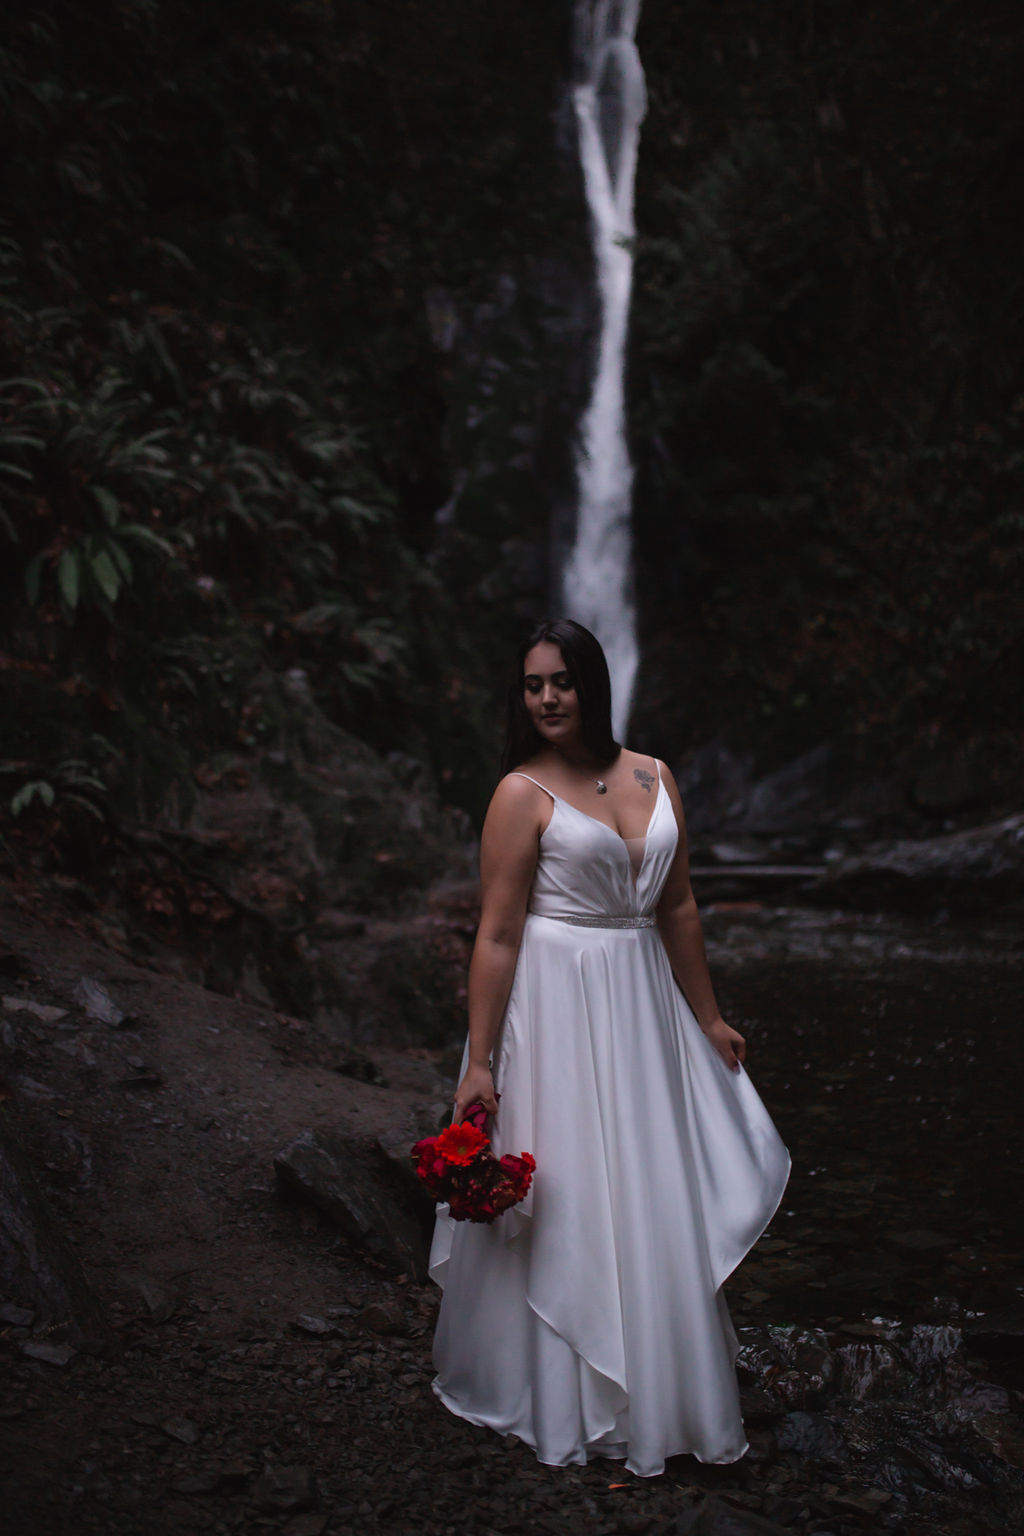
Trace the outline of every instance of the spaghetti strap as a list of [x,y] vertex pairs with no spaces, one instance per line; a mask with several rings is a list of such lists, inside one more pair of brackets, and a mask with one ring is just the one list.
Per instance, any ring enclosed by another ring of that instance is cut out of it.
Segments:
[[558,797],[544,785],[524,772],[517,770],[512,770],[511,773],[524,778],[535,784],[551,797],[553,801],[558,801]]

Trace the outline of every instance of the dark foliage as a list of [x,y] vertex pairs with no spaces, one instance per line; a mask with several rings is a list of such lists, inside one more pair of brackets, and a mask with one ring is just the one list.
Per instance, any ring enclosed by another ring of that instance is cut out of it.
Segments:
[[978,735],[1020,745],[1024,613],[1019,600],[1024,551],[1021,206],[1017,190],[1024,135],[1019,93],[1024,33],[1013,7],[958,3],[675,6],[652,0],[642,18],[651,101],[641,164],[638,225],[642,232],[634,332],[635,440],[642,467],[639,528],[650,687],[643,706],[646,730],[693,742],[724,728],[735,740],[783,754],[832,734],[900,747]]
[[[552,163],[550,110],[559,63],[558,26],[541,4],[485,17],[471,5],[170,4],[23,6],[10,17],[0,67],[5,114],[0,415],[3,655],[6,784],[15,809],[73,794],[89,807],[116,789],[121,811],[141,819],[187,802],[194,767],[217,754],[267,746],[278,731],[267,676],[302,670],[322,709],[376,747],[420,758],[458,802],[477,808],[496,766],[501,671],[491,672],[545,581],[543,562],[519,583],[494,581],[495,546],[545,522],[528,453],[510,475],[507,435],[534,416],[538,397],[534,253],[558,251],[551,211],[533,209],[531,179]],[[455,491],[457,465],[462,499],[440,537],[433,514]]]
[[[571,434],[589,357],[583,206],[566,151],[572,135],[560,97],[568,7],[425,4],[128,0],[114,9],[89,2],[9,8],[0,67],[4,141],[0,281],[0,705],[6,717],[2,786],[17,811],[57,801],[140,819],[184,813],[198,765],[271,746],[284,732],[282,678],[302,673],[322,711],[376,748],[418,759],[452,799],[479,812],[496,771],[501,691],[517,637],[548,606],[550,529],[565,516]],[[723,730],[769,758],[833,736],[905,744],[967,735],[1019,750],[1022,405],[1019,199],[1021,28],[1012,8],[958,3],[685,6],[648,0],[640,38],[652,93],[639,179],[639,245],[631,384],[645,668],[636,733],[670,757]]]

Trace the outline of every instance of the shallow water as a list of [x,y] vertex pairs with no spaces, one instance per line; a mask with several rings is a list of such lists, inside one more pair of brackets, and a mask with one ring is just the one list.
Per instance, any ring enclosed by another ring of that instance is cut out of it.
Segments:
[[793,1173],[778,1214],[725,1289],[742,1348],[738,1360],[748,1432],[761,1454],[779,1458],[768,1478],[792,1519],[810,1488],[824,1491],[862,1522],[937,1536],[997,1536],[1024,1529],[1024,1202],[1021,1198],[1024,1134],[1017,1061],[1024,1039],[1024,947],[1011,924],[961,925],[735,903],[705,910],[705,931],[722,1012],[748,1038],[748,1069],[793,1155]]
[[1024,1132],[1017,1062],[1024,1040],[1024,970],[1019,935],[1008,926],[960,927],[904,919],[735,905],[704,912],[708,947],[723,1012],[748,1038],[747,1067],[792,1153],[794,1173],[770,1230],[728,1285],[730,1305],[738,1320],[829,1325],[882,1313],[906,1322],[936,1322],[1014,1302],[1024,1286],[1024,1202],[1021,1197]]

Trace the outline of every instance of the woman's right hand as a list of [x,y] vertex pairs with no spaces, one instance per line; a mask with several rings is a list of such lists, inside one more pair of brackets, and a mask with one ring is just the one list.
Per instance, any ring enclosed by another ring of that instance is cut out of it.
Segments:
[[746,1047],[744,1037],[728,1025],[719,1015],[710,1024],[701,1026],[706,1036],[711,1042],[730,1070],[738,1072],[745,1057]]
[[470,1106],[477,1102],[481,1102],[490,1116],[498,1113],[498,1106],[491,1071],[485,1066],[475,1065],[471,1063],[467,1069],[456,1090],[455,1101],[454,1122],[461,1122]]

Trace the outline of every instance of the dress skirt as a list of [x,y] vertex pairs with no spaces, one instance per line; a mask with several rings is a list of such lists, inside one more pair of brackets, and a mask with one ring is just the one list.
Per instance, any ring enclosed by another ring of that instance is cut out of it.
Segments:
[[734,1367],[737,1341],[720,1288],[769,1223],[782,1197],[790,1167],[788,1154],[745,1069],[730,1070],[700,1029],[674,978],[657,927],[589,927],[532,912],[527,918],[512,989],[494,1056],[494,1080],[502,1099],[491,1129],[495,1153],[531,1151],[538,1163],[529,1197],[489,1226],[455,1221],[439,1206],[430,1260],[430,1275],[444,1290],[435,1343],[435,1393],[454,1414],[524,1440],[544,1463],[582,1464],[595,1454],[622,1458],[638,1476],[657,1476],[669,1456],[688,1452],[709,1463],[731,1463],[747,1450]]

